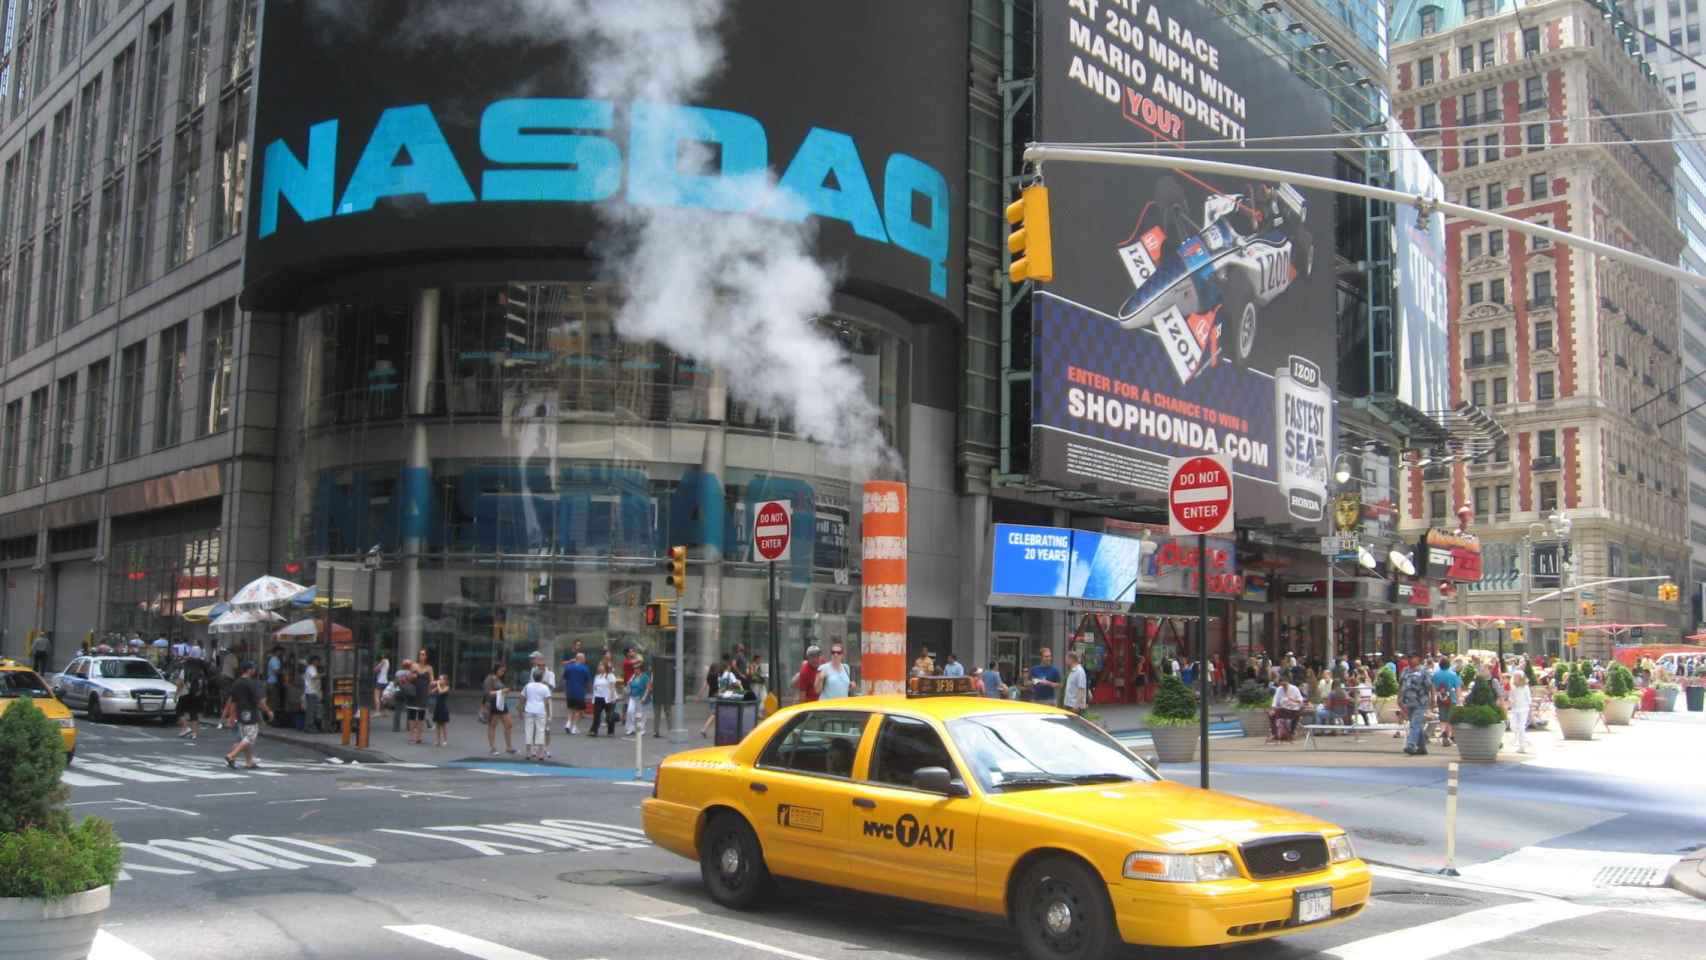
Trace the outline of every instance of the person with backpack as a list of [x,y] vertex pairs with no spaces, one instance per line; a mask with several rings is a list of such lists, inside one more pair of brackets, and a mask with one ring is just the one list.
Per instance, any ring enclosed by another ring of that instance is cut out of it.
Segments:
[[1410,664],[1400,680],[1399,707],[1409,722],[1409,731],[1404,750],[1407,755],[1427,755],[1425,722],[1427,709],[1435,697],[1431,675],[1420,655],[1411,655]]
[[204,711],[208,690],[206,663],[198,659],[188,659],[181,662],[177,674],[177,686],[179,738],[197,739],[201,715]]

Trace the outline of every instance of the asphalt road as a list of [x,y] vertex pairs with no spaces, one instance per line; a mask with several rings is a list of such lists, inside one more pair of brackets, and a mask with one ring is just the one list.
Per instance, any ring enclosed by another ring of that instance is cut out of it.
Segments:
[[[263,741],[260,771],[228,770],[221,759],[231,734],[204,731],[200,743],[178,742],[169,728],[83,725],[71,799],[78,813],[110,817],[127,844],[125,870],[94,955],[102,960],[371,957],[585,960],[620,957],[944,958],[1018,956],[1004,927],[981,918],[806,885],[791,885],[777,904],[745,915],[717,907],[700,888],[696,865],[654,849],[639,832],[638,808],[646,785],[576,776],[573,770],[450,757],[435,765],[350,765]],[[1620,959],[1694,957],[1706,928],[1706,904],[1663,889],[1592,886],[1545,895],[1506,872],[1476,882],[1380,865],[1374,900],[1360,916],[1347,924],[1213,952],[1131,951],[1131,955],[1407,960],[1615,953]],[[1437,821],[1437,787],[1388,780],[1290,776],[1228,770],[1216,787],[1301,807],[1338,805],[1348,827],[1425,834]],[[1602,831],[1630,814],[1557,802],[1536,814],[1538,800],[1509,798],[1476,815],[1495,819],[1492,833],[1539,817],[1532,831]],[[1491,866],[1564,848],[1520,846],[1485,862]],[[1629,803],[1615,784],[1598,783],[1592,801]],[[1374,860],[1380,839],[1363,839],[1364,854]],[[1414,845],[1388,843],[1423,860]],[[1189,782],[1195,768],[1167,772]]]

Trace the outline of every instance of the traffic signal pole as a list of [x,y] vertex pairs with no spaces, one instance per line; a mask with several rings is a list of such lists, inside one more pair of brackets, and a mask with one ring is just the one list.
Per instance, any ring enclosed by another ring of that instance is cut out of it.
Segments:
[[673,672],[673,704],[669,737],[671,744],[680,744],[686,742],[687,732],[684,717],[684,683],[685,665],[684,658],[686,609],[676,609],[674,637],[675,668]]

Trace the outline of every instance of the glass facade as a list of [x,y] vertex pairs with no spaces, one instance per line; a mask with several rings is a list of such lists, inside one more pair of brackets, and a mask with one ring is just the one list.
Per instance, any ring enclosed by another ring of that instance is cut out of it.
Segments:
[[[376,548],[391,576],[392,597],[376,599],[385,627],[379,644],[395,659],[424,647],[458,687],[477,687],[495,661],[524,666],[530,651],[542,650],[552,664],[579,642],[589,655],[634,644],[652,653],[672,653],[674,640],[642,625],[645,603],[670,596],[661,560],[673,544],[690,545],[688,607],[718,614],[687,621],[688,691],[701,689],[706,659],[741,644],[763,651],[769,640],[765,566],[751,559],[749,524],[758,501],[791,500],[794,522],[790,557],[777,569],[779,623],[788,675],[806,644],[858,637],[858,474],[726,386],[721,373],[655,344],[620,337],[617,292],[608,284],[510,282],[399,290],[308,310],[297,318],[285,373],[286,432],[281,437],[280,513],[288,517],[283,554],[311,581],[320,560],[360,560]],[[897,426],[907,401],[908,342],[879,321],[841,313],[816,320],[821,332],[842,342],[880,409],[887,439],[904,450]]]

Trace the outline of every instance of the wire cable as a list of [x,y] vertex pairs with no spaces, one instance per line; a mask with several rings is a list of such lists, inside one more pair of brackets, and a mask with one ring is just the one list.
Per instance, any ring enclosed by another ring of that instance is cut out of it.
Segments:
[[[1646,140],[1596,140],[1538,144],[1527,144],[1517,141],[1491,145],[1491,149],[1524,148],[1524,152],[1577,148],[1653,145],[1706,144],[1706,134],[1699,137]],[[1184,152],[1195,154],[1233,153],[1286,154],[1341,153],[1345,147],[1289,147],[1263,146],[1250,148],[1228,145],[1223,146],[1179,148]],[[1073,141],[1056,143],[1039,142],[1039,145],[1082,147],[1138,154],[1162,154],[1173,152],[1173,145],[1161,142],[1140,145],[1096,146]],[[1484,146],[1478,143],[1474,145],[1445,146],[1438,144],[1413,144],[1407,147],[1388,145],[1377,149],[1391,151],[1419,151],[1483,150]],[[1487,163],[1493,163],[1506,158],[1500,157]],[[1539,148],[1534,151],[1528,151],[1529,147]]]

